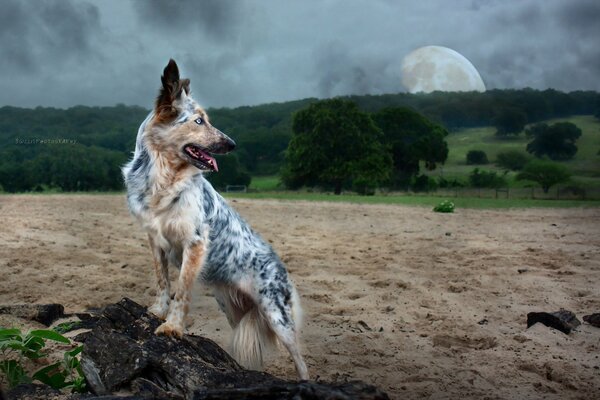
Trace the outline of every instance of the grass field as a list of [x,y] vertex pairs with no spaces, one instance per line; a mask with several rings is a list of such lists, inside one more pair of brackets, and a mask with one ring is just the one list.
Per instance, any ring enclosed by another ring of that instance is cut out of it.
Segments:
[[[488,170],[493,170],[503,173],[504,171],[494,165],[498,153],[508,150],[519,150],[525,153],[527,144],[531,139],[525,137],[523,133],[516,138],[505,139],[494,136],[495,130],[492,126],[466,129],[451,133],[446,139],[449,147],[448,159],[443,167],[429,173],[430,176],[442,176],[448,179],[458,179],[462,181],[466,181],[470,172],[476,167]],[[595,117],[586,115],[545,121],[550,124],[563,121],[572,122],[582,130],[582,135],[577,142],[578,151],[573,160],[563,162],[573,173],[572,182],[585,187],[600,187],[600,156],[598,152],[600,148],[600,123]],[[472,165],[466,165],[466,154],[471,150],[481,150],[486,153],[490,164],[478,166]],[[507,176],[510,187],[523,187],[526,183],[515,180],[516,173],[510,172]]]
[[249,189],[259,191],[270,191],[281,190],[282,188],[279,176],[254,176],[249,186]]

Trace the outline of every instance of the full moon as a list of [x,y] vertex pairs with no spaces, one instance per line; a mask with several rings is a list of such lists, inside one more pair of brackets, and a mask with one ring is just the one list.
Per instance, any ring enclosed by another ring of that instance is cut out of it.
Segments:
[[410,93],[441,91],[453,92],[458,91],[475,91],[484,92],[486,89],[480,74],[470,61],[454,50],[439,46],[425,46],[413,51],[403,58],[401,70],[402,74],[402,83]]

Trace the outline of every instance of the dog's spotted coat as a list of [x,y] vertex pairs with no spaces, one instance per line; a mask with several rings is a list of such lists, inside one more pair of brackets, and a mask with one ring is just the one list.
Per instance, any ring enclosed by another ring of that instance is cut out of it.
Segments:
[[[192,285],[198,276],[213,289],[220,307],[225,313],[234,331],[233,350],[238,361],[256,369],[262,362],[262,350],[270,339],[276,338],[286,347],[292,356],[300,378],[307,379],[308,373],[298,347],[297,322],[300,310],[295,289],[282,262],[273,250],[213,188],[203,176],[202,170],[211,166],[188,159],[183,148],[191,142],[207,152],[225,152],[232,147],[232,140],[209,124],[207,113],[190,97],[188,80],[180,80],[176,64],[172,60],[163,73],[163,87],[155,108],[139,127],[133,159],[123,168],[129,209],[147,231],[154,259],[154,267],[158,280],[157,298],[149,310],[165,320],[156,333],[178,336],[182,336],[184,319],[189,307]],[[181,269],[175,296],[171,301],[168,273],[169,264]]]

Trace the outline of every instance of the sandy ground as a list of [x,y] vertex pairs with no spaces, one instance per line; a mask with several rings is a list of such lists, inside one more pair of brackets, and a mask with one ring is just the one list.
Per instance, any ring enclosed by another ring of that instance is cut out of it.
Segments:
[[[600,388],[600,329],[585,324],[568,336],[539,324],[526,330],[526,314],[531,311],[555,311],[562,307],[574,311],[579,316],[600,311],[600,209],[541,209],[497,211],[457,210],[455,214],[437,214],[427,208],[399,206],[239,200],[231,204],[273,245],[287,265],[302,297],[306,316],[303,332],[304,352],[312,377],[340,381],[353,377],[378,385],[395,398],[476,398],[499,399],[522,398],[597,398]],[[126,296],[149,305],[154,293],[154,279],[146,237],[126,210],[124,195],[58,195],[54,196],[0,196],[0,304],[59,302],[71,312],[104,305]],[[226,347],[231,330],[206,287],[196,285],[189,332],[205,335]],[[288,355],[282,352],[269,357],[267,371],[290,379],[296,375]]]

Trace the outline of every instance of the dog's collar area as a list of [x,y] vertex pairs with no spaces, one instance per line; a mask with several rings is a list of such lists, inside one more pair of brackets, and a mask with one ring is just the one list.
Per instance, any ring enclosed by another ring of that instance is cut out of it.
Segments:
[[215,158],[210,155],[206,150],[197,145],[193,144],[188,144],[184,146],[183,150],[186,155],[191,158],[193,165],[202,170],[211,170],[217,172],[218,170],[218,166]]

